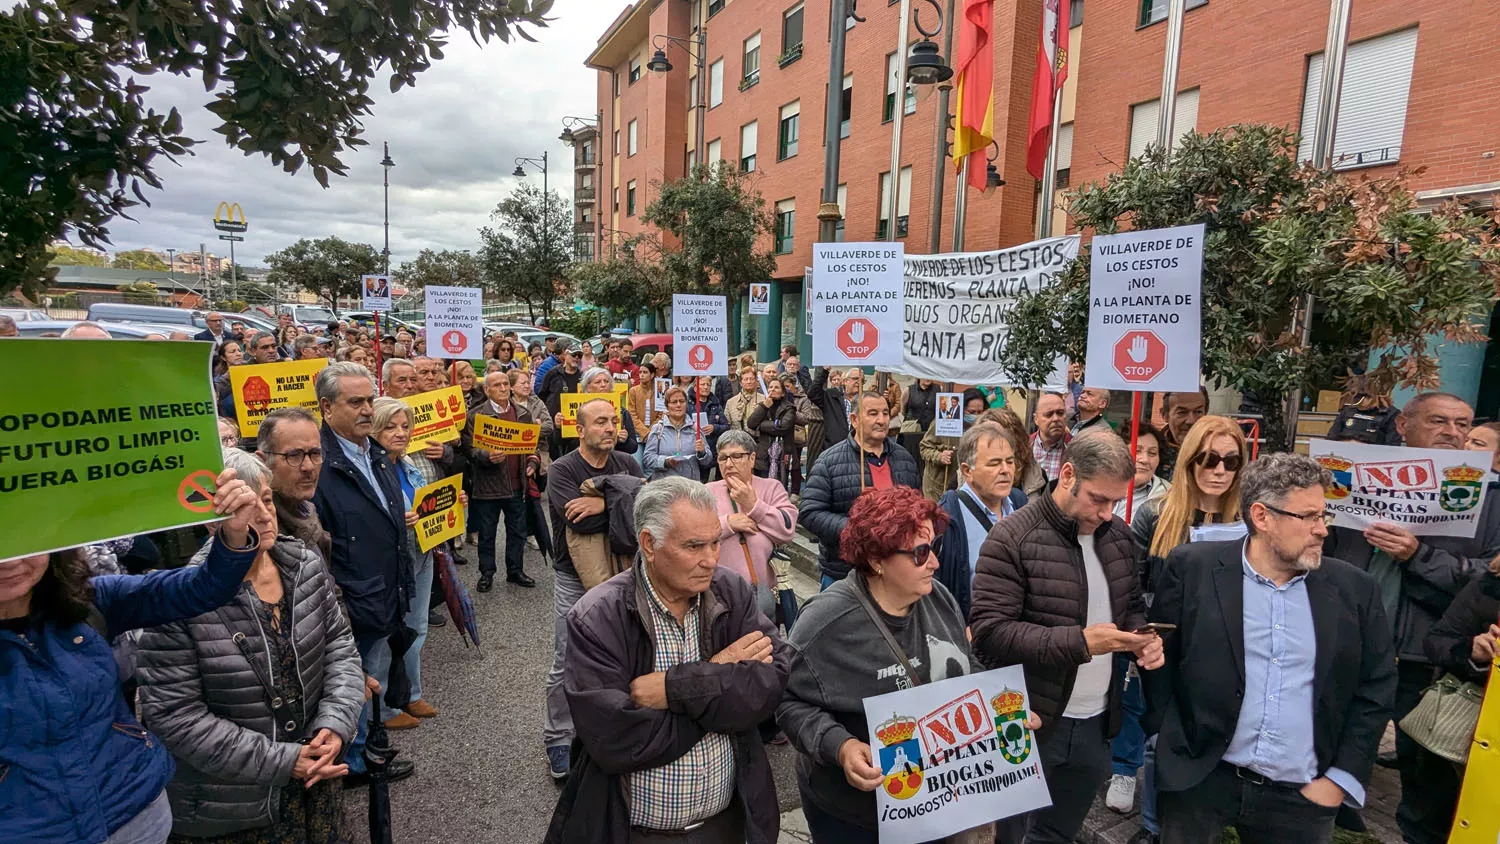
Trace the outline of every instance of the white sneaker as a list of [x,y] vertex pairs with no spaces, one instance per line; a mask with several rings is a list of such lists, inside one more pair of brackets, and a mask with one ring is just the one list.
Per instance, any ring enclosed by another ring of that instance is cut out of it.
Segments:
[[538,542],[534,536],[528,536],[526,540],[526,545],[533,550],[539,550]]
[[1122,814],[1127,814],[1133,810],[1136,786],[1136,781],[1134,777],[1116,774],[1112,776],[1106,797],[1106,804],[1109,809]]

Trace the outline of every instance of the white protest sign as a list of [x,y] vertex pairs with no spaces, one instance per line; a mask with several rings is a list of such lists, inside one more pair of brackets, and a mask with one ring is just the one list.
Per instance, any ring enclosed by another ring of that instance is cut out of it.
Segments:
[[728,347],[728,330],[726,318],[726,297],[715,295],[673,294],[673,374],[678,375],[727,375]]
[[1332,483],[1325,494],[1326,508],[1335,514],[1334,526],[1362,529],[1378,522],[1392,523],[1420,536],[1474,537],[1482,510],[1486,486],[1484,479],[1493,453],[1456,450],[1411,448],[1314,439],[1309,442],[1309,455],[1332,474]]
[[476,359],[482,356],[483,347],[482,292],[479,288],[428,286],[425,290],[425,325],[428,341],[426,351],[429,356],[448,359]]
[[870,730],[869,742],[873,760],[887,777],[876,792],[880,844],[909,844],[931,841],[1000,819],[1052,805],[1034,736],[1026,726],[1028,705],[1022,666],[1012,666],[918,686],[865,699],[863,703]]
[[812,364],[818,366],[898,366],[901,361],[903,243],[814,243],[814,289],[809,314],[815,321],[812,345]]
[[[1078,234],[1041,240],[1002,250],[906,256],[904,263],[903,361],[888,369],[923,379],[1022,387],[1038,386],[1013,384],[1001,368],[1009,333],[1008,316],[1020,295],[1045,288],[1076,259],[1079,246]],[[1061,378],[1054,377],[1048,389],[1062,389],[1065,384],[1066,362],[1060,362]]]
[[666,412],[666,407],[665,394],[672,385],[671,378],[656,378],[653,385],[654,391],[654,404],[657,410],[661,412]]
[[392,308],[392,299],[389,275],[362,275],[361,308],[368,311],[382,311],[389,312]]
[[768,315],[770,311],[770,285],[766,283],[750,283],[749,288],[749,315]]
[[812,284],[813,276],[811,267],[806,267],[804,271],[803,283],[804,313],[804,332],[805,336],[811,337],[813,333],[812,326],[812,300],[813,288]]
[[1196,392],[1200,387],[1201,325],[1201,283],[1205,225],[1196,225],[1095,236],[1091,245],[1089,313],[1085,383],[1092,387],[1138,391]]
[[963,433],[963,402],[961,393],[938,393],[936,399],[935,436],[961,437]]

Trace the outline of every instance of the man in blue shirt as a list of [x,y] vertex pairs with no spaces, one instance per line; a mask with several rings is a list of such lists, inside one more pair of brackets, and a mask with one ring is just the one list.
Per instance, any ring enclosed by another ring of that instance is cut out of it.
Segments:
[[1243,844],[1326,844],[1340,804],[1363,806],[1366,786],[1396,694],[1396,660],[1385,611],[1375,580],[1349,564],[1321,555],[1330,515],[1323,500],[1329,474],[1307,456],[1273,453],[1253,463],[1243,473],[1241,496],[1249,536],[1241,541],[1192,543],[1171,552],[1160,578],[1149,620],[1176,627],[1165,631],[1166,665],[1143,676],[1148,698],[1146,734],[1158,733],[1156,777],[1163,844],[1193,844],[1217,840],[1225,826],[1235,826]]

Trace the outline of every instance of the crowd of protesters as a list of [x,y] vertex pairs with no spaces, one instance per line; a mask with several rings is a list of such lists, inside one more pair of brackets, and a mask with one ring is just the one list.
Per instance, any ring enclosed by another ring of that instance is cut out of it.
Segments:
[[[635,360],[628,340],[606,339],[599,349],[551,339],[524,349],[512,333],[487,339],[482,367],[426,357],[423,332],[380,335],[347,324],[261,333],[215,313],[198,339],[211,342],[225,466],[213,499],[221,520],[185,567],[119,574],[129,540],[0,564],[0,799],[7,841],[344,842],[341,787],[366,780],[370,729],[415,730],[440,711],[423,693],[421,655],[429,626],[444,624],[441,567],[477,544],[477,591],[494,590],[502,553],[507,587],[534,588],[524,553],[532,545],[554,570],[554,649],[539,744],[561,790],[548,842],[776,842],[781,812],[765,744],[788,741],[798,754],[796,786],[815,843],[878,842],[875,793],[886,775],[867,743],[864,698],[991,668],[1022,665],[1050,807],[990,825],[1001,844],[1072,842],[1101,791],[1110,809],[1143,814],[1137,844],[1213,842],[1229,826],[1246,842],[1329,842],[1335,825],[1358,830],[1382,734],[1416,707],[1439,674],[1482,683],[1500,637],[1500,454],[1486,462],[1490,487],[1474,537],[1420,537],[1387,522],[1361,530],[1330,527],[1327,472],[1307,456],[1256,453],[1236,419],[1209,413],[1206,392],[1164,395],[1159,426],[1140,425],[1133,455],[1105,390],[1084,386],[1036,397],[1023,421],[994,387],[870,381],[860,369],[808,371],[790,346],[771,364],[738,357],[725,378],[673,378],[667,354]],[[1500,435],[1457,396],[1425,392],[1365,425],[1357,413],[1331,435],[1423,448],[1496,451]],[[1394,761],[1403,786],[1396,821],[1410,844],[1447,841],[1463,770],[1398,728]],[[298,408],[270,412],[252,442],[239,439],[229,373],[234,366],[328,357],[314,382],[321,418]],[[416,488],[462,474],[470,535],[423,553],[414,538]],[[465,395],[469,422],[457,443],[414,444],[408,397],[453,384]],[[783,607],[782,549],[801,528],[816,540],[822,592],[799,609]],[[495,454],[473,444],[475,415],[539,425],[535,453]],[[963,435],[937,435],[938,392],[961,394]],[[399,781],[423,762],[399,757],[383,773]],[[107,327],[83,325],[72,337],[107,336]],[[587,394],[569,417],[564,395]]]

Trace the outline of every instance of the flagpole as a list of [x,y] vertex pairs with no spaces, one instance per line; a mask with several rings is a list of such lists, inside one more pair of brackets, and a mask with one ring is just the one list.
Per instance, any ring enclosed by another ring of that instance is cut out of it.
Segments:
[[1044,172],[1042,176],[1036,234],[1037,239],[1051,237],[1056,174],[1055,164],[1058,153],[1058,139],[1062,99],[1060,90],[1055,97],[1050,129],[1050,139]]
[[1181,48],[1183,20],[1186,0],[1169,0],[1166,39],[1166,49],[1163,73],[1156,146],[1170,154],[1174,140],[1172,128],[1175,120],[1175,108]]
[[[934,160],[932,196],[930,206],[930,224],[929,253],[941,253],[942,211],[944,200],[947,161],[949,157],[947,141],[948,123],[950,119],[950,98],[954,85],[950,80],[939,83],[934,143]],[[955,0],[947,0],[945,10],[943,55],[953,62],[953,34],[959,22],[955,19]],[[904,90],[902,104],[904,107]]]
[[969,159],[965,158],[956,178],[954,225],[952,236],[952,249],[956,252],[963,252],[966,218],[966,204],[968,189],[968,173]]
[[[891,166],[890,170],[891,188],[886,205],[888,220],[885,241],[897,241],[897,211],[899,206],[902,132],[906,89],[907,57],[911,16],[911,0],[901,0],[900,6],[896,61],[896,88],[891,147]],[[830,99],[834,89],[830,89]]]

